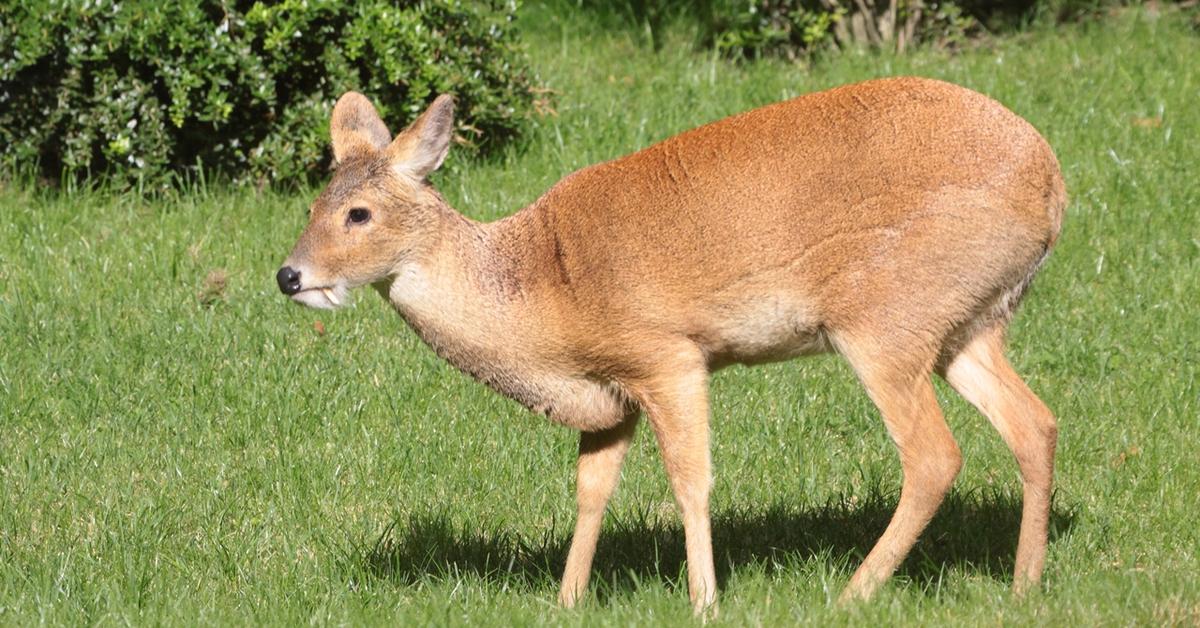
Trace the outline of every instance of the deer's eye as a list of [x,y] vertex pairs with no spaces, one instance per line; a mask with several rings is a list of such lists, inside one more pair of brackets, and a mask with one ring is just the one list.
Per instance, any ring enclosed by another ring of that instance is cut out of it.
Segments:
[[370,211],[365,208],[351,208],[348,213],[348,221],[353,224],[363,224],[369,221],[371,216]]

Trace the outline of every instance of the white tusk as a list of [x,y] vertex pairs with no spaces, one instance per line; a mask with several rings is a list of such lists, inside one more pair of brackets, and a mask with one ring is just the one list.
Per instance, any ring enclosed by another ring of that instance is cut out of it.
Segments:
[[322,288],[322,291],[329,301],[333,303],[336,306],[340,306],[341,304],[336,294],[332,288]]

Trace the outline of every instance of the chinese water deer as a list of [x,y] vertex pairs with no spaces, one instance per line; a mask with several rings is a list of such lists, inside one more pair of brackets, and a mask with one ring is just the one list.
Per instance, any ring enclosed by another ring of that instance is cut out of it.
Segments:
[[757,363],[834,350],[847,359],[877,407],[900,455],[903,483],[894,517],[843,592],[842,599],[867,598],[894,572],[940,505],[960,469],[961,455],[936,401],[930,375],[936,372],[989,419],[1016,457],[1025,488],[1013,586],[1018,593],[1039,583],[1046,551],[1056,433],[1055,419],[1003,355],[1005,330],[1019,300],[1059,235],[1066,199],[1061,172],[1051,149],[1034,128],[990,98],[951,84],[914,77],[860,83],[773,104],[696,128],[627,156],[576,171],[524,209],[494,223],[477,223],[452,209],[426,179],[446,157],[453,130],[453,100],[444,94],[394,139],[365,96],[349,92],[337,102],[330,121],[335,174],[311,207],[309,224],[276,277],[281,291],[303,305],[339,307],[352,287],[373,284],[428,346],[458,368],[551,420],[581,431],[577,477],[578,517],[560,592],[560,603],[571,607],[586,589],[603,514],[640,414],[644,411],[656,437],[684,525],[689,593],[698,612],[714,602],[717,587],[710,536],[709,373],[731,363]]

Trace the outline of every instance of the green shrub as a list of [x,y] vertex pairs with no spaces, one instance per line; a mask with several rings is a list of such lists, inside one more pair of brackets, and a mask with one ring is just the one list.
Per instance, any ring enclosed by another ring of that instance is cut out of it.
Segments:
[[806,52],[832,44],[835,25],[845,17],[846,11],[840,7],[825,7],[814,1],[808,2],[793,0],[727,0],[716,2],[705,38],[706,42],[726,56],[757,58],[766,54],[795,58]]
[[[670,24],[684,24],[696,32],[701,46],[716,49],[725,57],[744,58],[775,56],[795,59],[820,49],[855,46],[904,48],[913,43],[931,41],[950,46],[960,44],[979,27],[973,16],[952,0],[572,0],[576,6],[613,21],[617,19],[646,33],[656,49],[662,46],[662,31]],[[1033,0],[1005,0],[1015,2]]]
[[902,50],[914,44],[928,42],[951,46],[961,44],[976,27],[974,19],[953,2],[921,0],[726,0],[718,3],[707,40],[717,49],[728,56],[757,57],[767,55],[795,58],[821,48],[861,46]]
[[453,93],[458,101],[459,141],[485,150],[513,137],[532,108],[531,76],[512,27],[516,2],[471,3],[460,0],[284,0],[280,2],[251,2],[244,0],[0,0],[0,153],[9,168],[35,163],[45,177],[106,174],[120,181],[164,185],[173,174],[195,167],[221,172],[238,181],[292,183],[322,175],[327,165],[328,115],[338,95],[353,88],[369,95],[395,131],[439,92]]
[[[586,10],[610,23],[622,23],[646,34],[656,50],[663,46],[663,32],[669,25],[682,26],[696,33],[699,44],[732,58],[754,58],[769,56],[797,59],[823,49],[862,47],[902,51],[914,45],[931,45],[947,48],[961,47],[985,32],[1000,33],[1017,29],[1035,20],[1055,23],[1081,20],[1126,6],[1154,0],[557,0],[559,4]],[[1196,0],[1165,0],[1164,4],[1195,9]]]

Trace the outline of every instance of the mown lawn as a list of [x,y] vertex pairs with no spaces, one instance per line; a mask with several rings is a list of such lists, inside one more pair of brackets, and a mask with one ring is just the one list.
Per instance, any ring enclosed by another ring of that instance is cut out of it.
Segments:
[[[261,194],[204,187],[159,202],[99,193],[63,195],[9,183],[0,199],[0,624],[285,623],[688,624],[681,531],[649,431],[641,429],[600,543],[592,595],[580,611],[559,611],[553,601],[573,519],[574,433],[529,414],[440,362],[372,292],[362,291],[353,307],[331,314],[296,308],[278,294],[271,276],[301,229],[310,194]],[[1058,477],[1045,592],[1017,601],[1008,595],[1020,499],[1015,463],[987,423],[943,385],[938,388],[966,461],[956,489],[897,577],[873,602],[844,610],[832,601],[891,516],[900,481],[896,454],[872,406],[843,363],[832,356],[718,374],[714,382],[715,540],[722,590],[720,623],[737,624],[1200,624],[1200,386],[1200,215],[1200,35],[1178,16],[1134,13],[1053,31],[1035,31],[956,56],[928,50],[899,58],[851,52],[806,66],[767,62],[738,67],[675,44],[655,54],[623,32],[598,29],[587,20],[549,18],[527,8],[527,37],[538,72],[558,92],[557,115],[539,119],[523,145],[489,164],[454,157],[436,180],[455,207],[485,220],[514,211],[571,170],[636,149],[691,126],[774,100],[874,76],[915,74],[951,80],[994,96],[1037,126],[1057,149],[1072,198],[1061,243],[1026,300],[1011,333],[1012,359],[1061,419]]]

